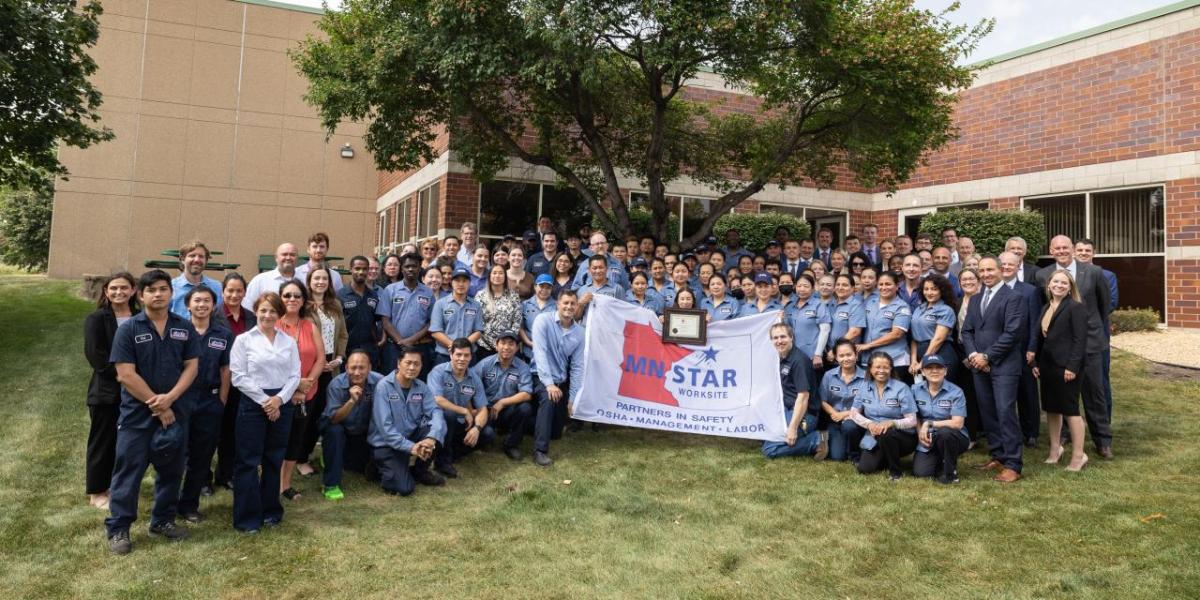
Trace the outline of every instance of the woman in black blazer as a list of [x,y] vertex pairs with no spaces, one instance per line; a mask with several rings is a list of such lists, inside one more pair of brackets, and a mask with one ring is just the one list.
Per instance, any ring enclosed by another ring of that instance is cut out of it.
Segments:
[[115,461],[115,452],[120,401],[120,386],[117,381],[115,367],[110,361],[112,342],[119,325],[130,319],[138,310],[133,276],[125,271],[110,276],[104,283],[103,292],[97,302],[97,309],[86,318],[84,326],[84,353],[93,371],[87,395],[91,423],[86,448],[86,491],[91,505],[104,510],[108,509],[109,488]]
[[1068,271],[1058,271],[1051,276],[1046,285],[1047,305],[1041,315],[1036,366],[1032,372],[1040,381],[1042,406],[1047,415],[1047,427],[1050,437],[1050,453],[1045,463],[1057,464],[1063,451],[1061,440],[1062,420],[1066,418],[1071,438],[1072,456],[1067,471],[1081,471],[1089,460],[1084,451],[1084,422],[1079,409],[1080,379],[1087,345],[1087,310],[1082,303],[1074,281]]

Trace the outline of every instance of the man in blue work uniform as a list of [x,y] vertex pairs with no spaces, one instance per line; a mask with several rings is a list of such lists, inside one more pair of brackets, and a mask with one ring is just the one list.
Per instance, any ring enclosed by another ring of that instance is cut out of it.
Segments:
[[575,290],[560,290],[557,314],[543,313],[535,319],[532,332],[534,347],[536,373],[538,381],[535,385],[535,395],[545,395],[545,399],[540,398],[535,423],[534,462],[540,466],[548,466],[554,462],[548,456],[550,440],[559,438],[568,418],[568,404],[574,401],[582,379],[585,329],[575,321],[578,298]]
[[500,333],[496,342],[496,354],[485,358],[471,369],[483,384],[484,392],[488,405],[488,428],[506,434],[503,445],[505,455],[512,460],[521,460],[519,445],[524,433],[532,431],[534,410],[532,377],[529,366],[516,356],[519,345],[518,333],[513,330]]
[[588,259],[588,270],[590,274],[590,281],[577,288],[579,301],[577,319],[582,319],[584,314],[592,299],[596,295],[603,295],[619,299],[624,299],[626,288],[610,282],[608,278],[609,274],[605,257],[597,255]]
[[604,234],[598,232],[591,235],[589,248],[592,254],[588,257],[588,269],[579,269],[573,282],[573,286],[577,289],[593,281],[594,276],[591,269],[591,257],[603,257],[607,266],[608,281],[624,289],[628,289],[628,275],[622,262],[609,254],[609,244]]
[[185,299],[188,293],[198,286],[203,285],[211,289],[217,297],[216,308],[222,307],[222,284],[218,281],[203,274],[210,259],[210,252],[202,241],[192,241],[182,246],[179,251],[179,258],[181,274],[171,280],[172,292],[172,299],[169,307],[171,312],[186,319],[190,317]]
[[366,352],[373,366],[377,367],[382,364],[391,365],[395,362],[381,363],[379,347],[379,332],[377,311],[379,304],[379,295],[368,280],[369,260],[362,255],[353,257],[350,261],[351,281],[350,285],[342,287],[337,293],[337,297],[341,301],[347,330],[347,351],[362,350]]
[[454,478],[458,475],[453,463],[494,439],[494,432],[489,426],[488,402],[481,379],[469,369],[473,355],[473,344],[465,338],[457,338],[451,343],[450,362],[436,365],[429,375],[428,385],[442,411],[447,428],[442,450],[435,457],[435,469],[445,477]]
[[794,334],[791,326],[785,323],[777,323],[770,328],[771,340],[778,353],[780,362],[779,368],[787,426],[785,442],[765,441],[762,446],[762,454],[768,458],[813,455],[816,460],[824,460],[828,452],[828,432],[816,430],[821,406],[820,400],[810,399],[810,383],[813,378],[812,359],[794,345]]
[[[410,253],[401,257],[401,280],[387,286],[380,294],[376,314],[380,317],[387,342],[383,349],[382,363],[390,366],[398,360],[398,349],[402,346],[414,347],[425,353],[425,361],[430,361],[430,343],[421,343],[430,331],[431,316],[435,302],[434,292],[419,281],[421,260],[418,255]],[[426,374],[431,365],[423,361],[424,368],[422,375]]]
[[231,376],[229,365],[234,336],[231,331],[211,318],[216,305],[216,294],[205,285],[192,289],[187,295],[187,305],[191,315],[191,323],[200,341],[200,351],[197,373],[192,385],[192,405],[189,417],[186,472],[177,509],[178,514],[193,523],[201,521],[203,517],[199,511],[199,498],[212,476],[211,465],[221,431],[224,408],[229,396]]
[[376,386],[385,377],[371,370],[369,354],[362,348],[349,351],[345,372],[334,378],[328,386],[326,406],[318,425],[323,435],[322,447],[324,467],[323,479],[324,495],[328,500],[340,500],[345,497],[341,487],[342,475],[344,469],[366,474],[370,480],[373,473],[369,472],[370,453],[367,439]]
[[474,298],[467,296],[470,283],[470,273],[464,269],[456,269],[451,276],[451,294],[439,299],[435,304],[430,318],[429,331],[436,345],[436,353],[433,361],[435,366],[449,361],[451,345],[456,338],[466,338],[474,346],[483,334],[482,307]]
[[534,295],[522,302],[522,311],[523,323],[520,335],[523,346],[522,355],[531,368],[534,355],[532,333],[534,320],[542,313],[554,313],[557,309],[557,303],[552,297],[554,285],[554,279],[548,273],[536,277],[534,288]]
[[199,338],[190,322],[168,311],[172,292],[171,277],[158,269],[143,274],[137,285],[144,310],[117,329],[110,358],[122,387],[114,472],[110,492],[110,516],[105,520],[108,546],[114,554],[127,554],[132,549],[129,530],[136,517],[141,481],[149,465],[155,465],[156,477],[150,534],[176,541],[187,538],[187,531],[174,523],[184,465],[189,397],[187,393],[196,376],[200,351]]
[[[408,496],[414,491],[416,483],[432,486],[444,485],[446,479],[430,471],[429,466],[442,442],[446,431],[444,418],[431,391],[417,376],[421,369],[422,356],[420,351],[410,348],[401,348],[395,371],[383,378],[376,384],[371,409],[371,417],[367,441],[372,448],[372,457],[379,471],[381,487],[390,494]],[[409,456],[417,458],[414,465],[409,467]]]

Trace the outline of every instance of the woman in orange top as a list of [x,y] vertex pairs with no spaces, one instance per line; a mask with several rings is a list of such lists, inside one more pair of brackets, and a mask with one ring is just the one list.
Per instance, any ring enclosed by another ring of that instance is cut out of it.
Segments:
[[285,309],[285,314],[279,318],[276,327],[297,341],[300,357],[300,385],[291,398],[297,409],[293,411],[292,427],[280,475],[281,494],[288,500],[294,500],[301,495],[291,485],[292,473],[298,461],[304,460],[304,443],[307,420],[319,418],[312,404],[318,388],[317,381],[324,369],[326,352],[319,326],[308,315],[308,292],[302,283],[294,279],[281,285],[280,293]]

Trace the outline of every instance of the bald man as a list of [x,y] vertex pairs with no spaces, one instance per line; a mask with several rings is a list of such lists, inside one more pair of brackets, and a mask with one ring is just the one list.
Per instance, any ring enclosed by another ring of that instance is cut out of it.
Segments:
[[296,277],[297,248],[294,244],[285,242],[279,245],[275,252],[276,268],[256,275],[247,286],[246,295],[242,302],[242,306],[247,310],[253,312],[253,305],[260,295],[265,292],[278,292],[281,284]]

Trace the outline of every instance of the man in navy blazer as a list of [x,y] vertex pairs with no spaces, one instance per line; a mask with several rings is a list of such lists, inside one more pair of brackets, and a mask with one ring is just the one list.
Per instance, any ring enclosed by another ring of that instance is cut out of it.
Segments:
[[1021,269],[1022,263],[1021,259],[1016,253],[1004,252],[999,257],[1001,276],[1007,286],[1020,294],[1025,301],[1027,330],[1023,367],[1018,387],[1017,409],[1025,447],[1031,448],[1035,447],[1040,428],[1041,411],[1037,383],[1032,371],[1037,347],[1039,321],[1043,304],[1041,291],[1033,284],[1018,281],[1018,273]]
[[1037,274],[1038,287],[1044,288],[1051,275],[1058,270],[1067,271],[1073,278],[1088,315],[1088,329],[1087,352],[1081,377],[1081,393],[1086,422],[1098,452],[1105,459],[1113,459],[1111,420],[1105,393],[1105,378],[1103,373],[1104,351],[1109,348],[1108,318],[1111,311],[1111,300],[1108,285],[1103,276],[1101,268],[1095,265],[1075,260],[1075,247],[1070,237],[1060,234],[1051,239],[1050,250],[1056,262],[1040,270]]
[[979,466],[979,470],[996,470],[995,482],[1010,483],[1020,479],[1022,467],[1022,441],[1020,424],[1015,410],[1028,333],[1025,298],[1004,283],[998,259],[988,256],[979,262],[979,270],[984,288],[970,303],[961,333],[969,364],[973,372],[980,413],[987,436],[991,460]]

